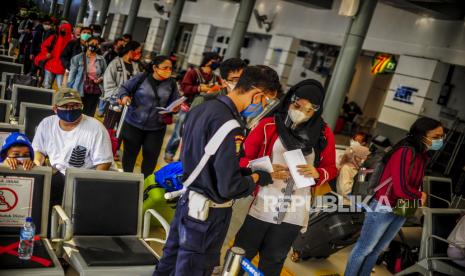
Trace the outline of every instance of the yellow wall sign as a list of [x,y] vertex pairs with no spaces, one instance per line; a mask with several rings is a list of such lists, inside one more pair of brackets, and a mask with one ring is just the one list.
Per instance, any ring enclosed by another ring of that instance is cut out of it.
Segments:
[[371,73],[374,74],[394,73],[397,63],[394,56],[390,54],[378,53],[376,53],[372,61]]

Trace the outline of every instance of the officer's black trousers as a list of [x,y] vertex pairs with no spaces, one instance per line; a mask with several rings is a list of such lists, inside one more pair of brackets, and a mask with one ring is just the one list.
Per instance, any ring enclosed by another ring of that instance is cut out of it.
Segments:
[[126,172],[133,172],[133,171],[137,157],[142,146],[142,154],[143,158],[141,166],[141,171],[144,175],[144,179],[154,172],[161,149],[166,129],[166,128],[160,130],[154,131],[143,130],[126,123],[125,122],[122,129],[123,149],[124,149],[122,161],[123,170]]
[[163,250],[163,255],[152,276],[166,276],[170,275],[181,276],[211,276],[215,266],[220,265],[220,252],[229,227],[232,212],[232,208],[210,208],[209,215],[205,221],[200,221],[188,216],[188,198],[186,193],[179,199],[174,219],[171,223],[170,232],[166,243]]
[[242,248],[246,251],[246,258],[252,260],[259,253],[259,270],[267,276],[279,276],[289,251],[301,228],[301,226],[286,223],[276,224],[265,222],[248,215],[245,220],[242,226],[238,232],[235,239],[235,246]]

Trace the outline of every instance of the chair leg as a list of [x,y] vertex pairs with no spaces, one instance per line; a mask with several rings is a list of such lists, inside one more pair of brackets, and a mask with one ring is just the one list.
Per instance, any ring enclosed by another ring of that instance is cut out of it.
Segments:
[[426,273],[426,269],[425,269],[418,264],[415,264],[395,274],[395,276],[399,276],[408,275],[414,273],[420,273],[424,275]]

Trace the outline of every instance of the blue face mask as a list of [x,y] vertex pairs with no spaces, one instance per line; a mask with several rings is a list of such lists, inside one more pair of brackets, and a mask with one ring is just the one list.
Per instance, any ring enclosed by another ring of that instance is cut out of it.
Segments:
[[436,151],[441,149],[443,146],[443,139],[433,139],[435,140],[430,140],[432,141],[432,145],[430,146],[430,150]]
[[219,66],[220,65],[219,62],[212,62],[210,66],[210,67],[212,70],[216,70]]
[[58,117],[62,120],[68,122],[75,122],[82,114],[82,109],[63,110],[58,109],[57,112]]
[[253,102],[253,97],[252,99],[252,103],[247,106],[242,112],[241,110],[241,115],[246,118],[253,118],[257,116],[263,112],[264,108],[261,102],[261,100],[259,103],[255,104]]

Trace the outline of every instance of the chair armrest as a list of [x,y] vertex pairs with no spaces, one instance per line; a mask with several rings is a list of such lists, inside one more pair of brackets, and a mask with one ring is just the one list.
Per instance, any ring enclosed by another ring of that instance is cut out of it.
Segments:
[[427,247],[428,249],[426,253],[426,257],[429,259],[439,259],[436,257],[430,257],[429,254],[429,244],[433,238],[434,239],[435,239],[443,242],[453,246],[457,248],[463,252],[461,253],[465,253],[463,249],[457,244],[449,241],[448,240],[443,238],[436,235],[430,235],[427,240]]
[[445,202],[447,203],[449,207],[451,206],[451,202],[445,199],[439,197],[435,195],[429,194],[427,195],[430,197],[432,197]]
[[[170,229],[170,225],[169,224],[158,212],[153,209],[147,209],[144,215],[143,234],[143,239],[146,241],[153,241],[158,242],[162,244],[165,244],[167,240]],[[150,221],[151,217],[153,217],[157,219],[161,224],[165,232],[165,238],[164,240],[156,238],[149,238],[150,228]]]
[[[60,241],[70,241],[73,235],[73,230],[71,221],[61,206],[57,205],[56,205],[52,207],[51,222],[51,236],[52,242],[54,239],[58,239]],[[58,228],[60,224],[58,219],[60,219],[64,225],[64,236],[61,240],[58,236]]]

